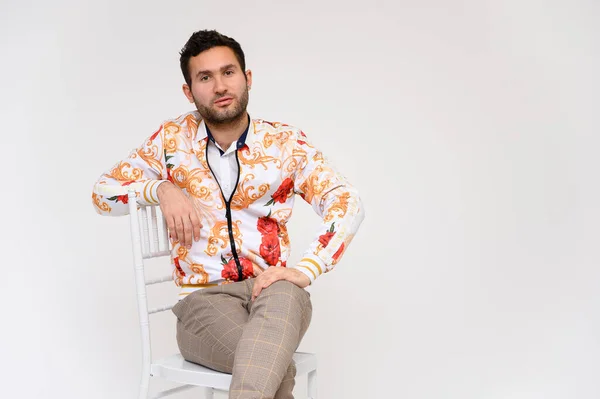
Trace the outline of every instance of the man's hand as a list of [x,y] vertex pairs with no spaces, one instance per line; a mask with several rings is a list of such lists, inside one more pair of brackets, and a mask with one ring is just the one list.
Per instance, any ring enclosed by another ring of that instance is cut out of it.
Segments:
[[284,267],[276,267],[272,266],[257,276],[253,285],[252,297],[253,302],[263,289],[268,287],[275,282],[281,280],[286,280],[296,285],[301,288],[304,288],[310,285],[310,279],[303,273],[298,270]]
[[157,192],[161,210],[165,219],[172,238],[189,249],[192,244],[192,238],[197,242],[200,238],[200,230],[202,226],[199,212],[193,205],[192,201],[184,194],[182,190],[174,185],[170,182],[164,182],[159,185]]

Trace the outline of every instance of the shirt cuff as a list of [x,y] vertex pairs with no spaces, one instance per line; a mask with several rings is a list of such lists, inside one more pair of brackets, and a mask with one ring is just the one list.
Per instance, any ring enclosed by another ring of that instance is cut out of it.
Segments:
[[303,273],[309,277],[311,283],[326,270],[326,266],[324,262],[316,255],[308,253],[299,261],[295,268]]
[[142,184],[140,190],[140,194],[137,199],[138,204],[146,206],[154,205],[158,205],[159,203],[157,191],[159,185],[167,181],[168,180],[148,180]]

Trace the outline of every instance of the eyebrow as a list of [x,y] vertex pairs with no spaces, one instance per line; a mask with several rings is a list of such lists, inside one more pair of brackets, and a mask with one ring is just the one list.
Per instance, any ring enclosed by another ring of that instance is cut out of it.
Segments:
[[[208,70],[200,70],[202,71],[198,71],[196,75],[196,78],[204,74],[208,75],[212,74],[212,71]],[[229,64],[220,68],[221,73],[222,72],[229,69],[234,68],[237,66],[234,64]]]

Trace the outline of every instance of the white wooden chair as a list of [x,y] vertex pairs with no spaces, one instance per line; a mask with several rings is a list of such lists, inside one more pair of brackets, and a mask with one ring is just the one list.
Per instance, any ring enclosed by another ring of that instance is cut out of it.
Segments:
[[[166,225],[158,206],[141,206],[137,204],[135,191],[128,191],[128,202],[130,213],[130,220],[139,316],[143,349],[143,363],[139,399],[148,399],[150,377],[160,377],[183,385],[160,392],[152,398],[161,398],[193,388],[200,387],[204,389],[205,398],[212,399],[215,391],[228,392],[231,380],[231,375],[213,370],[187,361],[178,353],[166,358],[156,360],[152,359],[149,315],[155,313],[171,310],[175,303],[158,308],[148,309],[146,286],[166,282],[172,282],[172,274],[160,278],[145,280],[144,259],[170,256],[169,240]],[[296,352],[294,356],[297,370],[297,377],[308,373],[308,399],[317,399],[317,360],[314,354]]]

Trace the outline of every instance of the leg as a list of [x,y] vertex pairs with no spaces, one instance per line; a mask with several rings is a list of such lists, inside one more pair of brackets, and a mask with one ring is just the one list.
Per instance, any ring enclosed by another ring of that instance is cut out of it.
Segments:
[[[253,303],[249,303],[250,315],[239,342],[234,360],[232,384],[230,390],[230,399],[249,399],[272,398],[277,393],[279,398],[293,398],[291,391],[293,378],[287,380],[281,389],[287,389],[288,393],[278,390],[292,363],[292,357],[309,325],[312,314],[312,307],[309,294],[304,290],[287,281],[278,281],[262,291]],[[254,281],[248,280],[251,287]],[[295,366],[292,372],[295,376]]]
[[296,367],[293,359],[274,397],[274,399],[293,399],[293,389],[295,385]]
[[231,373],[236,347],[242,334],[242,329],[248,319],[248,312],[246,304],[251,292],[246,282],[241,282],[204,289],[194,292],[175,305],[173,311],[177,317],[177,341],[182,356],[187,360],[222,372]]
[[314,370],[308,373],[308,398],[311,399],[317,399],[317,372],[318,371]]

